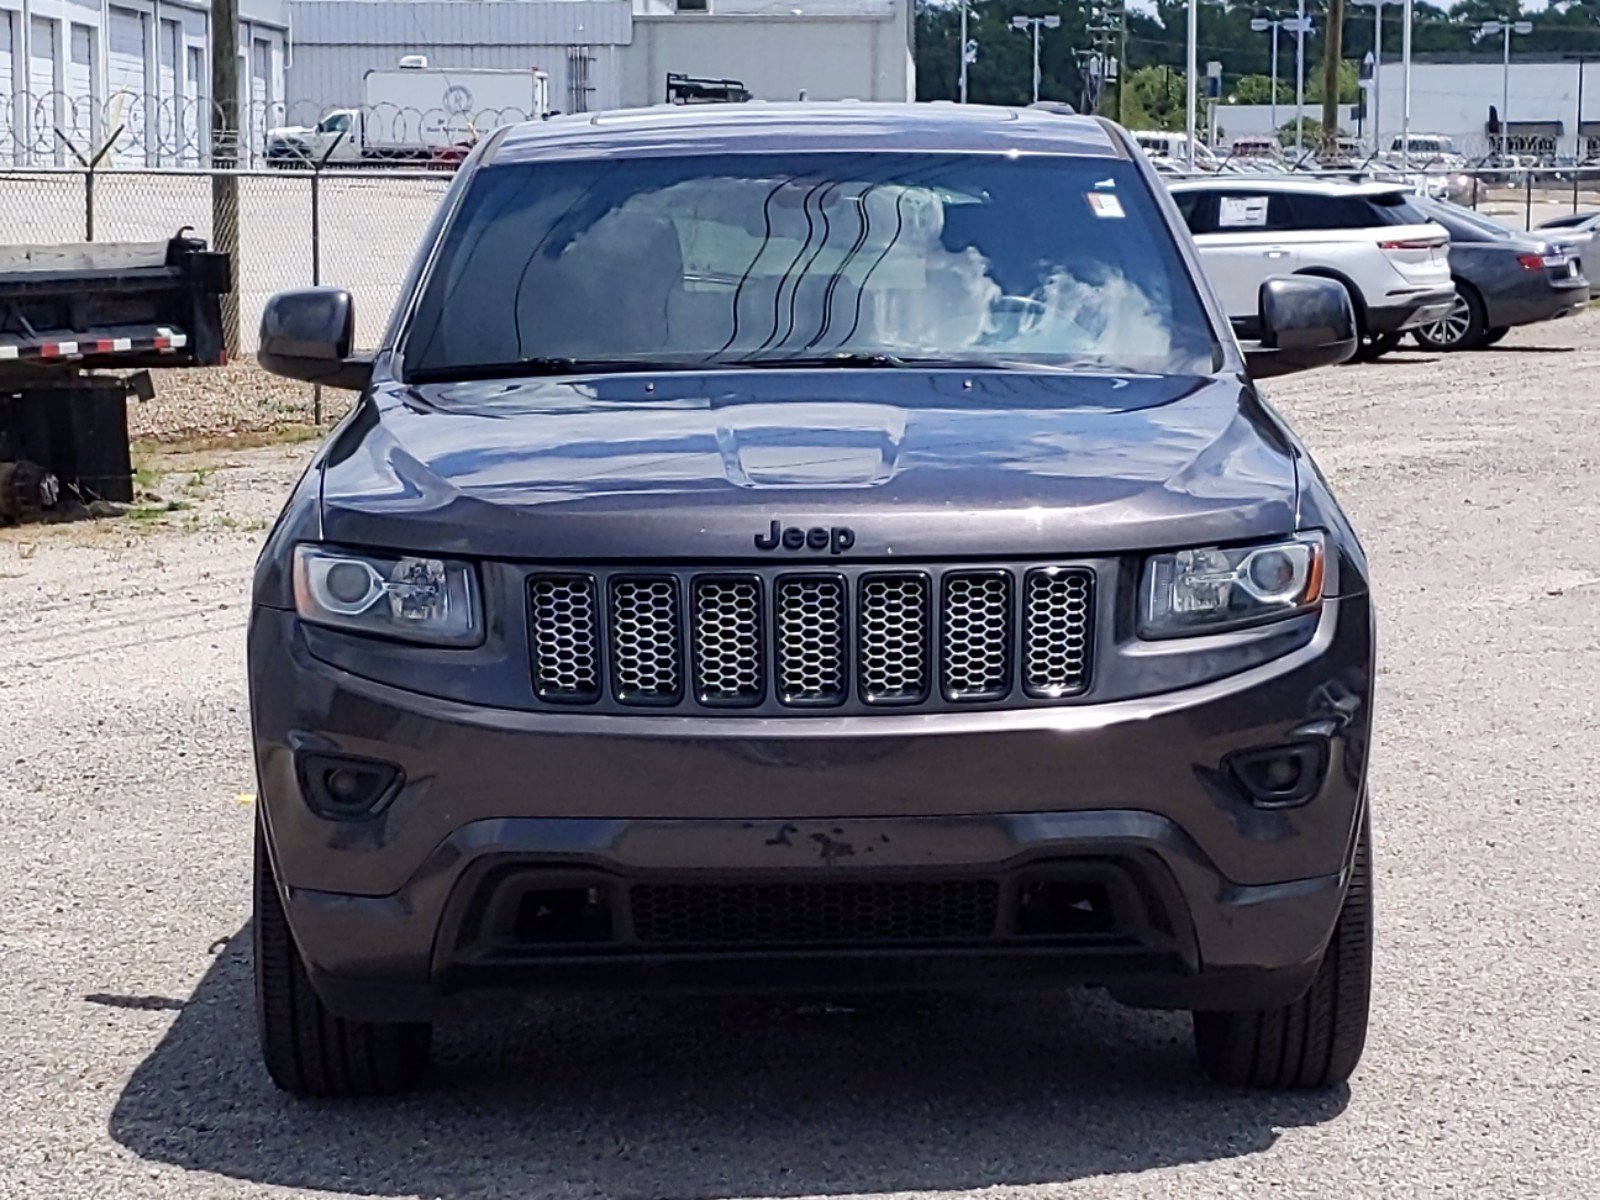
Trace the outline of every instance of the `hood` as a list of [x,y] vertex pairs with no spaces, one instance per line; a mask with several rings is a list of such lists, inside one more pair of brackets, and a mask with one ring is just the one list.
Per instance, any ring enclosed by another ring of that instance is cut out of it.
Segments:
[[1238,379],[1007,372],[760,371],[380,386],[336,436],[323,462],[323,535],[335,542],[485,557],[572,559],[650,558],[755,559],[774,528],[848,530],[851,557],[1049,555],[1110,552],[1284,533],[1294,528],[1297,483],[1292,449],[1276,419]]

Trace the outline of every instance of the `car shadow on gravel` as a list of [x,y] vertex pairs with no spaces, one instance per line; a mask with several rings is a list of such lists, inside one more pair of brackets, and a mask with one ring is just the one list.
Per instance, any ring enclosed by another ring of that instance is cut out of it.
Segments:
[[1205,1083],[1192,1065],[1186,1018],[1130,1011],[1094,993],[1028,994],[1008,999],[895,996],[852,1005],[747,999],[563,999],[531,1004],[508,1021],[443,1027],[436,1043],[438,1066],[428,1089],[399,1100],[299,1103],[273,1090],[255,1054],[248,926],[223,949],[161,1043],[134,1072],[109,1119],[112,1137],[146,1160],[286,1187],[386,1196],[550,1195],[676,1198],[943,1190],[1048,1183],[1247,1155],[1269,1149],[1282,1129],[1325,1122],[1344,1111],[1348,1090],[1297,1096],[1228,1091]]

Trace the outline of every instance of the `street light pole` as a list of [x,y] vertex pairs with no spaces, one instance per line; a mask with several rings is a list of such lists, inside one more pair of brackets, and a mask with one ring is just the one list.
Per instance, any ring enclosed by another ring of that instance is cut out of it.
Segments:
[[1186,154],[1188,170],[1194,172],[1196,165],[1198,45],[1198,18],[1199,0],[1189,0],[1187,16],[1186,51]]
[[1501,111],[1499,115],[1500,131],[1500,156],[1504,167],[1509,154],[1509,95],[1511,39],[1513,34],[1525,35],[1532,32],[1532,22],[1501,16],[1483,22],[1479,31],[1480,38],[1503,34],[1503,91]]
[[1060,27],[1061,19],[1059,15],[1052,14],[1040,17],[1014,16],[1010,24],[1019,31],[1031,30],[1033,47],[1032,99],[1036,105],[1040,99],[1042,77],[1041,70],[1041,29],[1056,29]]
[[1403,0],[1402,59],[1402,112],[1401,165],[1403,169],[1409,167],[1410,147],[1410,125],[1412,106],[1411,72],[1412,54],[1413,0]]
[[1271,77],[1271,93],[1269,99],[1269,120],[1274,140],[1278,138],[1279,128],[1277,120],[1277,99],[1279,68],[1279,33],[1288,18],[1282,12],[1270,11],[1268,15],[1252,18],[1250,25],[1251,30],[1258,33],[1270,31],[1271,37],[1270,69]]
[[969,0],[960,0],[960,38],[959,101],[963,104],[968,103],[968,75],[970,55],[969,38]]
[[1380,85],[1382,61],[1382,21],[1384,0],[1352,0],[1356,5],[1374,7],[1374,39],[1372,56],[1371,91],[1371,122],[1374,152],[1381,152],[1381,89]]

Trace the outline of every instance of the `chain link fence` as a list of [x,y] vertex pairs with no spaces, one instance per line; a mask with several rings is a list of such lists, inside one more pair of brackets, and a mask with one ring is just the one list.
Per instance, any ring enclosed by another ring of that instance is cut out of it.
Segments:
[[[166,240],[186,226],[216,248],[233,252],[238,314],[236,353],[253,353],[262,307],[273,292],[317,283],[334,284],[350,291],[356,300],[358,344],[371,345],[378,339],[416,248],[451,179],[436,172],[317,171],[99,170],[61,168],[0,172],[0,244]],[[237,228],[216,228],[214,223],[213,180],[232,179],[237,187]]]

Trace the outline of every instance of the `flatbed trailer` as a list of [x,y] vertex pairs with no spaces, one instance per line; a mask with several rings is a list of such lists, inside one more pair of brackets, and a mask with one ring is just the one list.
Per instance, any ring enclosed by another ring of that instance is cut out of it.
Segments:
[[43,519],[54,511],[105,501],[129,503],[134,497],[126,405],[130,396],[147,399],[154,394],[149,369],[218,365],[226,361],[220,297],[232,289],[231,261],[182,229],[165,243],[98,243],[0,247],[0,525]]

